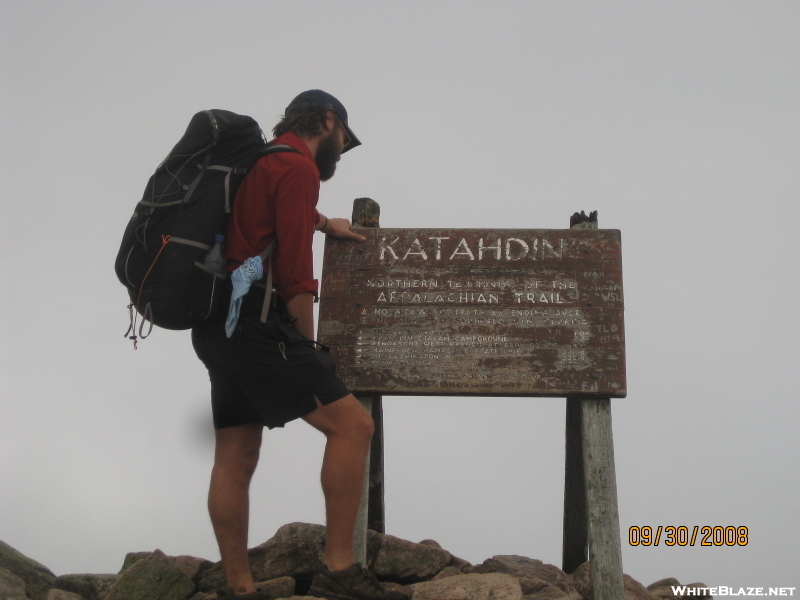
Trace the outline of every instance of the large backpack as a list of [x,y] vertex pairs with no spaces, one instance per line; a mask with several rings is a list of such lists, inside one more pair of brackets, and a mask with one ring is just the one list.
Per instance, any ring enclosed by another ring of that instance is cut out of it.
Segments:
[[167,329],[188,329],[211,317],[218,305],[225,277],[205,267],[202,260],[213,244],[215,234],[226,234],[228,216],[235,193],[245,174],[261,156],[274,152],[299,151],[288,146],[267,145],[260,127],[251,117],[215,109],[198,112],[192,119],[184,135],[152,175],[125,231],[115,265],[117,277],[127,288],[130,299],[131,325],[127,334],[136,344],[136,310],[142,318],[138,337],[147,337],[143,332],[146,321]]

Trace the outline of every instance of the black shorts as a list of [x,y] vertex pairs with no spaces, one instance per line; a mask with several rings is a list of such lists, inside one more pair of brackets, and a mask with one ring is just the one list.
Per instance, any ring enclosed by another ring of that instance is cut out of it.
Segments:
[[226,337],[225,330],[229,293],[225,294],[220,316],[192,330],[192,341],[196,353],[208,370],[211,383],[211,396],[214,425],[217,429],[259,421],[270,428],[279,427],[316,409],[315,395],[324,406],[351,393],[335,373],[335,364],[326,349],[318,349],[314,342],[298,333],[287,323],[288,315],[283,307],[272,307],[266,323],[259,322],[264,290],[254,287],[244,300],[237,327],[230,339]]

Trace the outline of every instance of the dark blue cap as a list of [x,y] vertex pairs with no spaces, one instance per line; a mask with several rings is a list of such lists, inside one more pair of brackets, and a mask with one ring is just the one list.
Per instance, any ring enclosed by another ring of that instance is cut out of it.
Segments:
[[351,141],[343,149],[343,153],[357,146],[362,145],[360,141],[350,128],[348,122],[348,115],[346,109],[340,101],[330,94],[321,90],[316,89],[306,91],[300,94],[291,101],[285,112],[285,117],[295,110],[310,107],[322,107],[330,110],[339,117]]

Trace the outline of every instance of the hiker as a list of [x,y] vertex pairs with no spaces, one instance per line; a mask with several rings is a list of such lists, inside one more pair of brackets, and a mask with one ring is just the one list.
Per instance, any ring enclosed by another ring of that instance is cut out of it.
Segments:
[[[266,598],[255,591],[247,554],[249,484],[258,462],[263,427],[275,428],[300,417],[327,437],[321,475],[327,522],[323,567],[314,577],[309,594],[332,599],[375,600],[406,600],[406,594],[386,591],[361,565],[354,562],[353,535],[365,474],[365,463],[374,427],[371,416],[334,373],[334,365],[326,350],[315,346],[312,308],[319,284],[313,277],[312,240],[314,231],[360,243],[366,239],[351,230],[348,219],[328,218],[316,211],[320,182],[332,178],[341,155],[361,143],[349,127],[346,108],[333,96],[320,90],[311,90],[294,97],[273,132],[277,138],[272,143],[290,146],[300,152],[282,152],[261,157],[244,179],[235,196],[225,243],[228,272],[234,271],[275,241],[277,246],[262,268],[271,270],[275,294],[256,280],[242,299],[236,316],[226,308],[237,277],[231,277],[223,304],[225,314],[192,330],[194,349],[209,371],[216,446],[208,500],[209,511],[228,585],[219,591],[219,598],[249,600]],[[260,320],[267,293],[270,309],[265,324]]]

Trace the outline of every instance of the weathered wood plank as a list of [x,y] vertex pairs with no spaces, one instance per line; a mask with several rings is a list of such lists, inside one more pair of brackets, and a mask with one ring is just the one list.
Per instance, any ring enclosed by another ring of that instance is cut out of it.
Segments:
[[611,415],[611,399],[592,400],[581,399],[584,467],[585,473],[589,536],[590,566],[595,600],[618,600],[623,598],[622,564]]
[[[381,533],[385,531],[384,500],[383,422],[382,399],[380,395],[360,396],[358,398],[371,414],[375,425],[375,430],[371,443],[365,476],[365,484],[354,536],[354,548],[356,561],[366,564],[367,536],[367,529],[372,529]],[[354,226],[379,228],[380,208],[378,203],[368,198],[355,199],[351,221]]]
[[[587,557],[587,536],[594,600],[618,600],[623,598],[622,566],[610,399],[583,399],[567,398],[564,537],[562,569],[572,573]],[[573,214],[570,221],[571,229],[597,230],[597,212],[593,210],[588,217],[584,212]]]
[[472,395],[622,397],[626,395],[620,234],[617,230],[375,229],[361,231],[369,240],[362,245],[332,240],[326,246],[320,310],[320,340],[332,347],[345,384],[359,393],[390,393],[394,395]]

